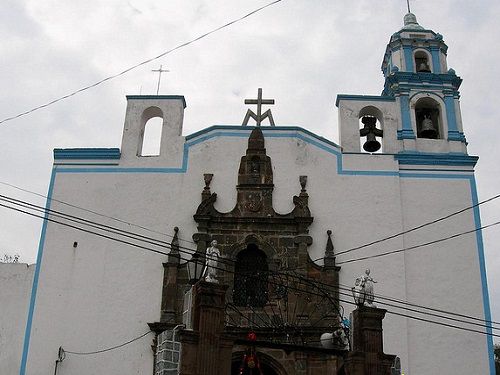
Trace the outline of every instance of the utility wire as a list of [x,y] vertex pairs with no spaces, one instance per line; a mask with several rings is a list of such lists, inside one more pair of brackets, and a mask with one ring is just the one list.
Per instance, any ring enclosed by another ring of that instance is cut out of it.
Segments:
[[[40,197],[45,199],[48,201],[56,202],[64,205],[70,207],[86,212],[118,222],[129,226],[134,227],[145,230],[149,232],[158,234],[172,238],[174,237],[173,235],[151,229],[147,227],[134,223],[129,222],[117,217],[109,216],[105,214],[76,205],[51,197],[46,196],[46,195],[23,188],[7,182],[0,181],[0,184]],[[179,241],[193,244],[197,244],[192,241],[178,237]],[[10,199],[14,199],[15,198],[6,197]]]
[[[24,201],[2,195],[0,195],[0,201],[7,202],[18,206],[66,220],[72,222],[85,225],[103,231],[119,235],[133,240],[142,241],[155,246],[170,249],[172,245],[168,242],[135,233],[111,226],[99,223],[55,210],[46,208]],[[180,249],[184,249],[189,250],[189,254],[197,250],[179,245],[175,245]],[[223,263],[234,263],[234,261],[229,259],[219,260]],[[52,219],[50,221],[60,224],[66,225]],[[159,252],[162,254],[168,255],[170,253]],[[75,229],[76,229],[73,225],[67,225]],[[21,210],[20,213],[28,213]],[[8,208],[4,205],[0,205],[0,206]],[[37,216],[35,217],[42,218],[41,216]],[[128,242],[127,242],[129,244],[133,244]]]
[[[336,256],[357,250],[379,243],[383,242],[428,226],[445,220],[471,209],[478,207],[483,204],[493,201],[500,198],[500,193],[476,204],[469,206],[434,220],[430,221],[409,229],[369,243],[362,245],[338,252],[336,252]],[[78,209],[103,217],[132,226],[155,233],[167,236],[172,238],[174,236],[161,232],[152,230],[146,227],[125,221],[121,219],[105,215],[98,212],[77,206],[54,198],[50,198],[42,194],[34,192],[12,184],[0,181],[1,184],[32,194]],[[193,244],[197,243],[178,237],[179,240]],[[324,259],[324,257],[313,259],[313,262]],[[355,260],[345,261],[347,262],[351,262]],[[427,246],[425,244],[418,246]],[[3,197],[10,198],[5,196]]]
[[[121,240],[94,232],[86,230],[85,229],[57,221],[53,219],[48,218],[48,220],[56,223],[68,226],[75,229],[83,231],[88,233],[97,235],[105,238],[117,241],[133,246],[149,251],[150,251],[164,255],[170,254],[165,252],[156,250],[133,243],[126,241]],[[172,247],[168,243],[162,242],[160,245],[150,241],[146,241],[148,243],[170,249]],[[323,283],[316,281],[317,283],[330,288],[335,288],[342,289],[341,286],[335,286]],[[120,235],[138,240],[141,240],[125,234],[114,232],[111,233]],[[463,315],[462,317],[473,319],[484,322],[484,320],[477,318]],[[447,313],[448,314],[453,315],[456,313],[449,312],[442,310],[441,311],[437,310],[439,312]],[[31,214],[23,210],[12,208],[13,209],[20,212],[29,214]],[[181,251],[184,253],[191,254],[195,249],[187,249],[191,252]],[[102,229],[95,225],[90,226],[101,230],[106,231],[107,229]],[[407,302],[392,300],[398,303],[403,304],[407,304]],[[412,305],[414,306],[427,309],[427,307],[416,305]],[[39,211],[44,212],[45,211],[38,206],[32,205],[40,208]],[[4,200],[5,202],[4,196],[0,196],[0,200]],[[10,206],[0,205],[7,208],[11,208]],[[403,308],[401,307],[385,303],[389,305],[396,307]],[[500,323],[486,321],[490,323],[500,324]],[[7,201],[10,203],[18,204],[19,203]],[[44,218],[37,215],[33,215],[39,218]],[[470,324],[475,324],[477,323],[463,322]],[[351,291],[349,289],[343,288],[345,290]],[[437,315],[435,314],[429,313],[429,315]],[[15,201],[19,201],[20,200],[12,199]],[[132,233],[130,232],[123,231],[126,233]],[[221,270],[226,271],[222,267]],[[145,237],[143,236],[137,235],[140,237]],[[187,261],[189,259],[182,259]],[[419,313],[425,313],[424,311]],[[50,214],[54,216],[51,212]],[[452,320],[457,320],[453,319],[449,318]],[[72,217],[74,216],[68,215]],[[380,298],[384,297],[377,297]]]
[[339,262],[336,264],[345,264],[364,260],[376,258],[407,251],[427,246],[445,241],[476,232],[485,229],[495,226],[500,224],[500,221],[498,221],[493,223],[476,228],[468,231],[462,232],[443,238],[431,241],[421,244],[405,248],[390,251],[369,256],[361,257]]
[[[458,233],[447,237],[408,247],[377,254],[369,256],[356,258],[336,263],[340,265],[384,256],[385,256],[407,251],[453,239],[464,235],[472,233],[494,226],[499,225],[500,221],[467,231]],[[108,229],[112,229],[112,232],[126,237],[138,240],[145,238],[149,239],[151,238],[137,234],[133,234],[133,236],[122,233],[133,233],[126,231],[117,228],[101,224],[98,225]],[[0,200],[8,199],[14,201],[19,202],[36,207],[46,213],[57,212],[55,213],[60,213],[60,212],[34,205],[27,202],[4,196],[5,195],[0,195]],[[156,243],[146,240],[144,241],[158,246],[168,245],[169,244],[161,240],[153,239]],[[235,261],[229,259],[225,259],[220,262],[230,263]],[[78,219],[87,223],[96,223],[85,219],[78,218]],[[76,218],[75,216],[64,214],[64,215],[72,218]],[[188,248],[182,247],[188,250],[194,250]],[[119,234],[115,231],[124,232]],[[87,224],[92,227],[96,225]],[[181,248],[180,244],[178,248]]]
[[[72,225],[52,219],[49,217],[45,217],[34,214],[27,211],[6,205],[0,204],[0,206],[4,207],[46,220],[59,224],[70,227],[74,229],[106,238],[112,240],[130,245],[136,247],[149,251],[160,254],[164,255],[168,255],[168,253],[161,251],[142,246],[138,244],[127,241],[122,240],[85,229]],[[399,306],[383,303],[390,306],[402,309],[405,309],[422,314],[425,314],[435,316],[445,319],[449,318],[447,317],[440,316],[436,314],[431,314],[426,312],[418,311]],[[477,324],[472,322],[463,321],[455,319],[450,319],[452,320],[459,321],[466,324]],[[316,280],[315,279],[315,283],[316,283],[330,287],[335,287],[330,285],[322,283]],[[234,273],[234,271],[230,271],[219,267],[218,269],[225,272]],[[180,258],[187,261],[189,259]],[[189,249],[193,251],[195,249]],[[487,328],[492,328],[488,326]]]
[[[335,255],[338,256],[370,246],[404,235],[420,229],[430,225],[432,225],[445,220],[469,210],[476,208],[485,203],[487,203],[500,198],[500,193],[494,196],[470,206],[464,208],[439,218],[422,224],[409,229],[374,241],[358,246],[337,252]],[[324,259],[324,257],[321,257],[314,260],[314,262]]]
[[81,355],[91,355],[98,354],[114,350],[123,347],[140,339],[144,337],[153,331],[149,330],[149,331],[137,337],[115,346],[104,349],[94,351],[84,352],[76,352],[65,350],[64,350],[66,354]]
[[[428,310],[450,315],[485,323],[493,325],[500,325],[500,322],[493,321],[491,320],[487,320],[467,315],[460,313],[449,311],[432,307],[429,307],[417,304],[387,296],[379,294],[374,294],[374,297],[379,301],[384,300],[393,302],[414,307],[422,309]],[[351,287],[344,284],[339,284],[338,288],[349,291],[351,290]],[[319,282],[324,285],[329,285],[326,284]],[[336,285],[331,287],[336,288]]]
[[275,0],[248,13],[236,19],[209,31],[189,41],[183,43],[154,57],[148,59],[130,67],[116,74],[107,77],[99,81],[60,97],[26,111],[13,116],[5,118],[0,121],[0,124],[16,119],[34,112],[76,95],[80,93],[100,85],[106,82],[123,75],[139,67],[161,58],[177,50],[187,46],[208,36],[245,19],[283,0]]

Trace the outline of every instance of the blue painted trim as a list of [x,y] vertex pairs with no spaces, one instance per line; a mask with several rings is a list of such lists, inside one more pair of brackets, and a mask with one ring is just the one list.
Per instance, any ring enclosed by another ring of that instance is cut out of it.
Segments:
[[[328,144],[339,149],[342,148],[337,144],[308,130],[298,126],[277,126],[275,127],[260,127],[264,134],[268,134],[273,132],[288,131],[292,131],[301,132],[306,134],[320,141]],[[237,130],[245,134],[249,134],[254,128],[249,126],[235,125],[214,125],[196,132],[186,136],[186,141],[189,141],[200,136],[204,134],[209,133],[215,130]]]
[[453,131],[448,131],[448,140],[451,141],[457,141],[464,142],[465,144],[466,140],[465,135],[461,132],[451,130]]
[[430,48],[432,59],[433,69],[433,73],[439,74],[440,72],[441,74],[440,54],[440,48],[436,46],[431,46]]
[[454,95],[459,95],[458,90],[462,82],[461,78],[454,74],[442,73],[434,73],[418,72],[420,73],[401,71],[394,72],[385,79],[384,88],[385,95],[391,95],[395,92],[400,92],[405,90],[418,88],[427,90],[432,89],[442,90],[446,89],[454,91]]
[[59,149],[57,148],[53,150],[55,160],[66,159],[120,159],[121,154],[119,148],[85,148],[63,149]]
[[405,71],[410,72],[414,72],[414,68],[413,51],[411,46],[403,46],[404,57],[405,61]]
[[335,104],[338,108],[339,102],[341,100],[366,101],[373,101],[390,102],[394,102],[396,98],[389,96],[380,96],[360,95],[338,94],[336,100]]
[[[39,244],[34,276],[33,281],[29,307],[26,326],[24,340],[20,369],[20,375],[25,375],[30,341],[33,318],[34,311],[39,279],[40,271],[42,263],[43,250],[47,228],[48,221],[44,220],[42,227]],[[56,174],[56,168],[53,168],[51,175],[47,197],[45,219],[48,219],[48,210],[50,209]]]
[[400,165],[436,165],[459,166],[467,166],[474,167],[479,159],[477,156],[471,156],[464,154],[456,154],[452,153],[446,154],[424,153],[413,152],[409,153],[402,152],[394,156]]
[[456,112],[455,104],[455,100],[453,96],[446,95],[444,99],[447,119],[448,125],[448,140],[455,141],[466,142],[464,134],[458,131]]
[[126,96],[127,100],[182,100],[184,108],[186,108],[186,101],[184,96],[182,95],[128,95]]
[[[479,263],[482,287],[482,293],[484,310],[485,320],[487,321],[491,321],[491,313],[486,271],[482,231],[476,231],[476,239],[478,250]],[[470,181],[472,200],[473,205],[475,206],[473,210],[476,228],[480,228],[481,224],[480,213],[478,205],[478,197],[475,177],[471,175]],[[486,329],[488,334],[486,337],[489,357],[490,371],[491,375],[495,375],[496,373],[494,358],[494,349],[491,324]]]
[[409,103],[409,99],[408,95],[400,95],[400,107],[402,119],[402,129],[398,131],[398,139],[416,139],[411,123],[410,108]]

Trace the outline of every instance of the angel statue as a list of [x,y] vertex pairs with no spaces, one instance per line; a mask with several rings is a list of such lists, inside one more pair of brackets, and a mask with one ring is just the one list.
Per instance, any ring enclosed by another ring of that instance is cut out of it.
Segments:
[[217,247],[217,241],[213,240],[210,247],[207,248],[206,253],[206,265],[204,274],[205,278],[205,281],[213,283],[218,283],[217,277],[219,266],[219,259],[221,255],[219,250]]
[[374,303],[374,291],[373,284],[377,282],[370,275],[370,269],[366,269],[364,274],[357,278],[356,277],[355,286],[351,289],[354,297],[355,303],[359,306],[365,305],[369,307],[376,307]]

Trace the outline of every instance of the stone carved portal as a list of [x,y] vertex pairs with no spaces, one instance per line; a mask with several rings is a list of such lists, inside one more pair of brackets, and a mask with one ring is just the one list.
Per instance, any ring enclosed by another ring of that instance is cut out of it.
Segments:
[[338,296],[335,292],[328,295],[318,288],[316,281],[333,285],[337,284],[340,267],[332,266],[319,267],[310,260],[307,249],[313,240],[307,231],[313,220],[308,205],[309,197],[306,188],[307,176],[297,176],[300,184],[300,193],[293,197],[294,208],[289,214],[276,213],[273,208],[273,175],[270,157],[266,153],[264,136],[259,126],[250,133],[246,154],[242,156],[238,173],[237,200],[235,207],[230,212],[222,213],[213,208],[218,195],[210,191],[210,179],[205,178],[205,186],[201,195],[202,200],[194,216],[199,231],[193,235],[198,251],[203,254],[210,241],[217,240],[223,261],[219,265],[225,269],[220,278],[221,284],[228,285],[226,300],[226,331],[243,340],[249,330],[255,331],[259,340],[281,344],[320,346],[319,339],[322,333],[335,331],[340,326]]

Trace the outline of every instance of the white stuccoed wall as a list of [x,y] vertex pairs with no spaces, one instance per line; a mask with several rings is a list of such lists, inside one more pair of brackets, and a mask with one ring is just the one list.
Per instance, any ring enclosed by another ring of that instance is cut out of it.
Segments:
[[35,266],[22,263],[0,263],[0,374],[18,374],[20,366],[23,342],[26,324],[27,314],[32,285]]
[[[187,138],[181,136],[183,109],[182,99],[165,97],[161,99],[130,97],[121,160],[57,160],[50,193],[53,198],[168,234],[173,234],[173,227],[178,225],[180,238],[190,241],[197,228],[193,219],[204,184],[203,173],[214,173],[211,190],[218,195],[216,209],[229,212],[235,205],[238,168],[241,156],[245,154],[250,127],[213,127]],[[309,230],[314,242],[309,248],[311,259],[323,257],[328,229],[333,231],[335,250],[340,251],[385,237],[463,208],[472,205],[470,172],[458,172],[469,167],[424,166],[422,171],[404,171],[393,155],[341,154],[340,147],[298,128],[264,127],[267,153],[272,159],[274,178],[274,206],[277,212],[287,213],[293,208],[292,197],[300,192],[299,175],[308,175],[307,191],[314,221]],[[44,375],[53,372],[58,346],[70,351],[92,351],[120,344],[148,331],[147,323],[159,321],[163,270],[162,264],[166,257],[54,224],[48,224],[42,242],[43,251],[38,261],[40,269],[25,374]],[[343,264],[339,280],[343,286],[352,286],[355,277],[368,267],[377,281],[375,293],[420,304],[484,318],[482,288],[476,236],[472,234],[435,245],[380,258]],[[384,322],[385,352],[401,356],[404,374],[489,374],[487,341],[485,336],[415,321],[388,314]],[[57,374],[85,375],[94,374],[151,374],[153,360],[150,335],[118,350],[91,356],[67,355]],[[441,223],[337,258],[338,262],[410,246],[475,228],[476,224],[472,210]],[[140,135],[142,123],[140,112],[152,105],[174,112],[166,122],[169,147],[163,148],[160,157],[137,157],[137,143],[130,134]],[[170,238],[53,202],[51,208],[170,242]],[[195,249],[193,243],[181,242],[181,246]],[[347,317],[352,306],[343,302]],[[341,299],[352,300],[351,296],[341,295]]]

